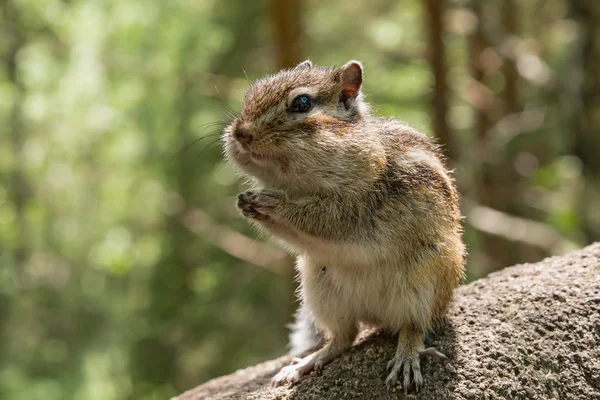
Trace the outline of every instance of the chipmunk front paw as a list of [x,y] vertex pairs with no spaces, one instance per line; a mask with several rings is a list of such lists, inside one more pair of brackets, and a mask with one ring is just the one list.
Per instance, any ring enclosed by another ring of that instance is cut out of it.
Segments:
[[275,213],[276,209],[282,205],[285,201],[285,194],[281,191],[270,189],[265,189],[258,191],[247,191],[238,195],[237,207],[241,210],[243,215],[248,218],[257,219],[265,219]]

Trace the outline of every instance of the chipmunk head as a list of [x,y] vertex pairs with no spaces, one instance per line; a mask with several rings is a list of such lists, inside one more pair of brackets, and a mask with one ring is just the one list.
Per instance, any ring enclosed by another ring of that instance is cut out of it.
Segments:
[[343,66],[334,68],[314,67],[308,59],[291,69],[281,71],[257,81],[247,91],[241,113],[224,131],[225,150],[229,158],[245,172],[267,185],[280,186],[310,184],[319,186],[335,184],[335,175],[340,175],[344,169],[348,149],[346,143],[352,140],[354,129],[369,115],[369,108],[362,98],[361,87],[363,80],[363,68],[359,61],[350,61]]

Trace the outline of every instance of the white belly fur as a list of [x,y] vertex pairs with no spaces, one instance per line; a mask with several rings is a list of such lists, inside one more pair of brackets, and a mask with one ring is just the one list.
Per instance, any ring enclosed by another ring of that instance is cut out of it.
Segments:
[[365,255],[376,253],[355,245],[344,248],[329,248],[329,252],[300,256],[298,260],[298,269],[302,278],[303,299],[313,312],[317,324],[329,329],[338,319],[380,325],[395,331],[408,324],[428,324],[435,290],[433,283],[417,288],[409,286],[405,271],[410,270],[411,266],[394,265],[389,263],[389,254],[378,254],[373,258]]

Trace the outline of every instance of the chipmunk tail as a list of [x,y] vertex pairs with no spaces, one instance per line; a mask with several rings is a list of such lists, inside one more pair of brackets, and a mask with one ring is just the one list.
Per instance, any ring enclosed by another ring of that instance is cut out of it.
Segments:
[[302,304],[299,308],[295,315],[295,321],[288,325],[290,332],[289,354],[295,356],[300,356],[321,347],[324,343],[324,335],[316,326],[312,314],[305,305]]

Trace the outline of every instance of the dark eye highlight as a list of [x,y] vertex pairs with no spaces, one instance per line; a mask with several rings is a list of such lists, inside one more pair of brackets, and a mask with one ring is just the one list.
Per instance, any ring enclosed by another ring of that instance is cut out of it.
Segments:
[[300,95],[295,98],[292,102],[290,107],[290,111],[292,112],[296,112],[303,113],[307,112],[311,109],[312,105],[311,99],[306,95]]

